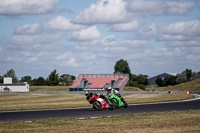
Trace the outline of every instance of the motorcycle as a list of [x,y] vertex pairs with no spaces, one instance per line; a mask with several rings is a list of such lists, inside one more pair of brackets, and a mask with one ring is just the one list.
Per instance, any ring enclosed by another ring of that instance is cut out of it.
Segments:
[[118,96],[114,94],[110,94],[109,93],[108,98],[113,104],[116,108],[122,107],[127,108],[128,106],[127,102],[122,98],[121,98]]
[[90,96],[90,101],[93,105],[93,108],[98,110],[99,111],[100,111],[107,108],[110,110],[113,110],[114,108],[113,104],[109,102],[111,101],[107,100],[109,101],[107,103],[106,100],[102,98],[101,98],[99,94],[92,94],[91,98]]

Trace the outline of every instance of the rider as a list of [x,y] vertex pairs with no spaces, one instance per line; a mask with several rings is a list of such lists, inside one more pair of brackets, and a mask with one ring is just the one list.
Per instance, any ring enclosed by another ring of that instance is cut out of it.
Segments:
[[[86,90],[85,95],[87,100],[91,105],[90,97],[94,94],[92,93],[91,93],[87,91]],[[110,101],[104,96],[106,95],[97,93],[97,95],[98,95],[108,103]]]
[[109,101],[105,96],[104,94],[100,94],[100,97],[106,101],[108,104],[109,102]]
[[121,97],[121,96],[117,90],[113,89],[109,86],[108,89],[107,95],[112,94],[114,94],[120,97]]
[[88,91],[85,91],[86,100],[91,104],[90,97],[91,97],[93,93],[89,93]]
[[117,90],[113,89],[109,86],[108,89],[107,95],[112,94],[114,94],[118,96],[119,98],[120,96],[120,98],[124,103],[124,100],[121,96]]

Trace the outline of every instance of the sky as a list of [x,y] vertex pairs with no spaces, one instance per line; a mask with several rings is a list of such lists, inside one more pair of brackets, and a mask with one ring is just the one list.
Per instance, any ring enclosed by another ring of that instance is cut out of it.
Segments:
[[41,76],[45,78],[56,68],[58,75],[69,74],[77,76],[80,74],[110,74],[114,72],[114,66],[118,60],[123,59],[127,61],[133,74],[143,74],[153,76],[166,72],[169,73],[180,73],[186,69],[191,69],[196,72],[200,72],[200,1],[196,0],[84,0],[15,0],[1,0],[0,9],[0,75],[4,75],[9,69],[14,69],[19,80],[24,76],[30,76],[35,79]]

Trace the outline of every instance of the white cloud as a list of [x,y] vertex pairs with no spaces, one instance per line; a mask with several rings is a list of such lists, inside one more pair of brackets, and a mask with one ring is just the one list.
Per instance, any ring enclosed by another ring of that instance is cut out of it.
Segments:
[[32,57],[27,59],[26,58],[25,63],[29,63],[27,64],[32,63],[33,63],[39,60],[38,59],[37,57]]
[[200,59],[200,55],[192,54],[188,54],[190,55],[187,55],[185,59],[189,61],[199,61]]
[[117,45],[118,42],[115,36],[111,35],[112,36],[105,37],[105,38],[101,40],[102,45],[105,46],[113,46]]
[[90,7],[79,13],[73,20],[73,21],[77,23],[88,24],[94,24],[111,23],[118,23],[127,22],[130,18],[128,17],[130,17],[126,10],[126,5],[127,3],[122,0],[101,0],[95,4],[90,5]]
[[137,20],[133,20],[133,21],[127,23],[117,24],[113,25],[112,30],[114,31],[118,31],[125,32],[138,30],[140,28],[140,24]]
[[26,35],[13,35],[12,39],[12,43],[17,44],[36,44],[40,43],[38,44],[45,43],[51,43],[57,41],[63,37],[63,33],[61,32],[57,32],[53,33],[42,34]]
[[68,59],[73,57],[72,53],[66,53],[59,55],[54,58],[59,61]]
[[63,16],[57,16],[57,17],[45,22],[43,26],[45,28],[43,29],[54,30],[64,30],[68,31],[79,30],[86,27],[86,26],[75,24],[74,24],[68,19]]
[[88,54],[82,57],[83,59],[83,60],[87,61],[91,61],[96,59],[96,54]]
[[62,67],[77,67],[80,65],[78,64],[76,59],[72,57],[73,58],[68,59],[70,60],[65,60],[59,63],[61,64],[58,64]]
[[139,32],[135,34],[138,34],[138,37],[141,38],[150,39],[158,37],[159,34],[160,36],[159,29],[159,28],[157,24],[156,23],[152,23],[152,24],[148,26],[144,26],[143,28],[138,31]]
[[42,14],[49,13],[55,11],[58,0],[40,0],[42,1],[36,0],[1,0],[0,13],[0,14],[5,15],[25,15]]
[[125,40],[124,43],[128,45],[125,45],[129,47],[139,48],[143,48],[147,46],[148,45],[148,41],[146,40]]
[[83,25],[73,24],[70,20],[63,16],[57,16],[57,17],[47,20],[39,22],[40,23],[30,24],[26,24],[20,27],[15,29],[14,32],[14,34],[19,34],[23,35],[32,34],[40,34],[45,32],[56,31],[74,31],[79,30],[87,27]]
[[149,0],[135,0],[131,3],[130,4],[128,8],[130,12],[131,11],[135,13],[141,14],[158,15],[182,15],[187,13],[196,6],[196,4],[195,2],[177,1],[171,1],[167,0],[167,1]]
[[[11,22],[12,19],[6,17],[0,18],[2,23],[2,31],[0,37],[0,55],[1,73],[11,66],[18,71],[21,75],[26,74],[41,76],[47,76],[52,70],[56,68],[60,74],[64,73],[77,74],[84,72],[93,73],[112,73],[115,62],[120,59],[128,60],[129,64],[132,68],[133,73],[153,74],[172,70],[178,72],[186,68],[193,67],[199,69],[199,60],[200,24],[199,20],[195,20],[191,21],[191,18],[198,18],[196,11],[200,10],[197,8],[191,12],[188,12],[196,6],[193,1],[183,0],[174,1],[170,0],[164,1],[153,0],[149,1],[143,0],[140,1],[134,0],[131,6],[127,9],[129,3],[121,0],[97,0],[95,4],[90,5],[86,8],[82,5],[83,10],[79,13],[75,7],[71,7],[78,15],[73,17],[73,13],[60,16],[56,14],[46,15],[36,15],[42,12],[39,10],[33,10],[31,6],[27,6],[32,13],[25,10],[21,11],[20,4],[19,9],[8,7],[7,15],[22,15],[37,14],[31,17],[25,16],[20,20],[15,20]],[[52,5],[52,10],[45,8],[43,13],[48,13],[56,9],[56,3]],[[13,27],[17,27],[19,24],[23,24],[14,30],[12,36],[9,36],[13,29]],[[34,1],[22,1],[26,3],[30,3]],[[41,1],[42,4],[51,1]],[[67,9],[67,4],[61,6]],[[0,7],[0,13],[2,16],[2,7]],[[14,14],[12,10],[18,10]],[[14,0],[6,2],[16,2]],[[6,1],[1,1],[4,5]],[[37,22],[38,18],[42,20]],[[172,23],[166,26],[170,22]],[[13,24],[11,27],[9,24]]]
[[28,34],[32,34],[39,33],[41,27],[39,27],[41,26],[37,23],[33,24],[27,24],[14,30],[14,34],[25,34],[23,35]]
[[76,31],[72,32],[72,38],[71,36],[72,40],[77,41],[89,41],[100,38],[101,34],[100,33],[96,27],[97,26],[93,26],[89,27],[87,29],[83,29],[79,31]]
[[197,19],[193,21],[184,22],[186,21],[184,21],[171,24],[165,29],[165,33],[168,34],[175,35],[179,35],[194,36],[199,36],[200,34],[200,21]]
[[196,19],[197,20],[189,21],[185,21],[173,23],[168,26],[165,28],[164,29],[162,34],[159,38],[158,40],[163,41],[174,41],[172,46],[197,46],[199,45],[200,37],[199,39],[200,33],[200,21]]
[[12,61],[13,62],[18,60],[17,57],[13,57],[9,56],[5,59],[8,61]]

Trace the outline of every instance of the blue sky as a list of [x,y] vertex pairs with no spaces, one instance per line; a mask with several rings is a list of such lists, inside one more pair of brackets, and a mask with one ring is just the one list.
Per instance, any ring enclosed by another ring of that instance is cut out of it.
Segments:
[[37,78],[40,76],[46,78],[55,68],[60,75],[65,74],[71,74],[77,76],[80,74],[96,74],[113,73],[115,62],[121,59],[127,60],[133,74],[144,74],[152,76],[165,72],[172,73],[180,73],[187,68],[199,72],[200,60],[200,4],[198,0],[103,0],[89,0],[85,1],[77,0],[46,0],[42,1],[36,0],[11,0],[13,1],[2,0],[0,10],[0,75],[4,75],[9,69],[14,69],[18,78],[25,76],[32,76],[32,78]]

